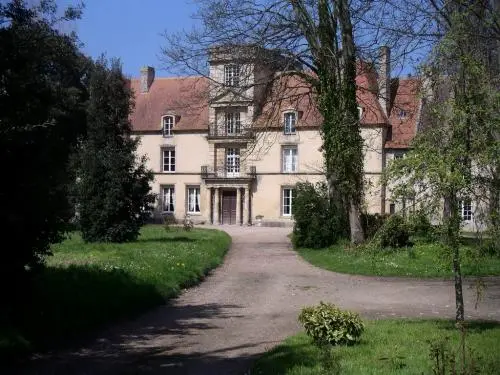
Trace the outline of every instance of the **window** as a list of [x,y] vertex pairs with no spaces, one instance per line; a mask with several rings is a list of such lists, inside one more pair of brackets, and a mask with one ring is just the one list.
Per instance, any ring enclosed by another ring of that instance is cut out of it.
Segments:
[[225,123],[226,133],[229,134],[237,134],[241,132],[241,126],[240,113],[234,113],[229,112],[225,113]]
[[162,167],[163,172],[175,172],[175,149],[171,148],[167,149],[163,149],[163,169]]
[[164,186],[163,189],[162,195],[163,199],[163,211],[166,212],[173,213],[175,209],[175,190],[173,186]]
[[283,160],[282,168],[282,172],[286,173],[290,173],[297,172],[298,168],[297,157],[297,147],[295,146],[286,146],[288,147],[283,147],[282,152],[282,162]]
[[173,136],[174,116],[164,116],[163,119],[162,130],[163,128],[163,136],[165,137],[169,137]]
[[292,216],[292,204],[294,192],[294,189],[290,188],[283,188],[282,191],[282,212],[283,216]]
[[240,66],[238,65],[232,64],[230,65],[225,65],[224,68],[224,75],[225,81],[224,81],[226,86],[231,86],[235,87],[239,86],[240,80]]
[[402,152],[398,152],[394,154],[394,160],[403,159],[404,157],[404,153]]
[[472,215],[473,217],[471,200],[461,200],[463,201],[459,201],[459,212],[462,220],[465,221],[472,221]]
[[189,187],[187,190],[187,195],[188,201],[187,203],[188,213],[200,213],[200,188],[198,187]]
[[399,109],[398,112],[398,118],[402,120],[407,118],[407,112],[404,110],[403,109]]
[[294,112],[286,112],[284,115],[284,133],[287,134],[294,134],[296,130],[295,128],[296,122],[296,113]]
[[240,170],[240,150],[235,148],[228,148],[226,151],[226,168],[227,174],[228,176],[232,176],[234,177],[239,176]]

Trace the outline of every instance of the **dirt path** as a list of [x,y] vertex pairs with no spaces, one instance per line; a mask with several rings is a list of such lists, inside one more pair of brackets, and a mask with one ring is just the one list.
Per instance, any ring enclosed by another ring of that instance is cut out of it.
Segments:
[[[438,318],[454,316],[453,284],[448,281],[361,277],[337,274],[311,266],[290,250],[287,228],[263,228],[221,227],[233,237],[233,245],[223,265],[200,285],[187,291],[167,305],[158,308],[133,321],[113,327],[102,333],[94,343],[78,351],[66,352],[33,361],[29,368],[21,372],[28,374],[161,374],[181,375],[242,374],[256,357],[299,329],[296,319],[301,306],[317,303],[321,300],[333,302],[343,308],[353,309],[370,318],[403,317],[424,317]],[[474,292],[465,287],[466,311],[467,318],[500,320],[500,279],[489,279],[483,300],[478,309],[474,311]]]

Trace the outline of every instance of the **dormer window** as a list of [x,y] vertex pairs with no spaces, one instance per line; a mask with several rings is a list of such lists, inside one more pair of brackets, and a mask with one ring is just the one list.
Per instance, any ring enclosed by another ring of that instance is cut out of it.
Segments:
[[163,138],[164,137],[169,137],[173,136],[173,129],[175,121],[175,116],[171,115],[166,115],[168,116],[163,116],[162,121]]
[[401,109],[399,109],[398,112],[398,118],[401,120],[403,120],[407,118],[407,112],[405,110]]
[[224,65],[224,81],[226,86],[238,87],[240,83],[240,66],[235,64]]
[[287,134],[295,134],[296,130],[296,126],[297,114],[294,110],[289,112],[285,112],[284,115],[284,133]]

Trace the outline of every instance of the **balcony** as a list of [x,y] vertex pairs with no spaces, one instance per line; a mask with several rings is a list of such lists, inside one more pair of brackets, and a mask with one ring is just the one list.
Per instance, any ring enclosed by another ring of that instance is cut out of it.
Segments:
[[241,125],[235,125],[230,127],[224,126],[218,126],[210,124],[209,126],[208,139],[211,140],[220,140],[225,141],[230,140],[243,141],[247,141],[253,139],[254,133],[250,127]]
[[225,165],[213,167],[204,165],[206,166],[201,166],[201,175],[202,179],[207,180],[253,180],[257,178],[256,166],[251,166],[247,168],[238,168],[233,165]]

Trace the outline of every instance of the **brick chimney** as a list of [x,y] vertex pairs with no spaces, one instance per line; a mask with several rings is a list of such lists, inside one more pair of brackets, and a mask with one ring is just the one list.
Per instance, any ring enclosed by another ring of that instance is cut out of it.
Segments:
[[141,93],[145,93],[149,92],[149,90],[154,80],[155,75],[155,71],[154,67],[146,66],[140,69],[140,89]]
[[389,116],[390,108],[390,97],[391,99],[390,86],[391,77],[390,75],[391,71],[390,62],[390,49],[386,46],[380,47],[379,62],[378,78],[379,96],[379,102],[386,115]]

